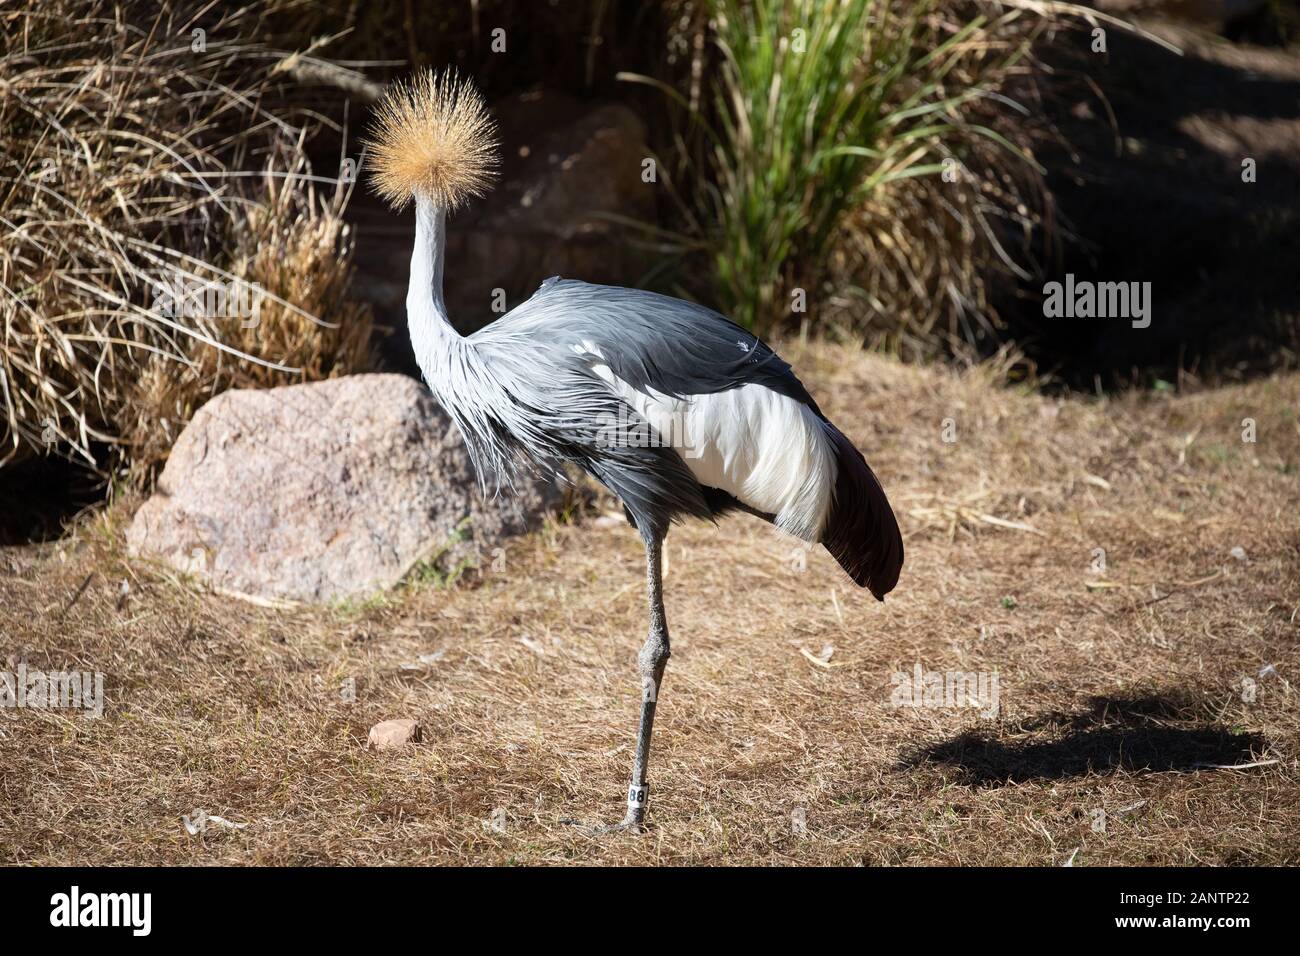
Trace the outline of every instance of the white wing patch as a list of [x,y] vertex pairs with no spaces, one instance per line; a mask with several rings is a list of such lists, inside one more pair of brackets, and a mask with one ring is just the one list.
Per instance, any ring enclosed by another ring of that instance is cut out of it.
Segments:
[[[818,416],[804,404],[762,385],[752,383],[724,391],[676,399],[652,389],[642,393],[618,377],[603,363],[592,363],[592,368],[617,394],[651,424],[663,442],[675,448],[700,484],[726,491],[747,506],[775,516],[777,527],[808,542],[817,542],[821,537],[830,508],[838,467],[831,440]],[[573,348],[581,354],[604,358],[596,347],[586,342]]]

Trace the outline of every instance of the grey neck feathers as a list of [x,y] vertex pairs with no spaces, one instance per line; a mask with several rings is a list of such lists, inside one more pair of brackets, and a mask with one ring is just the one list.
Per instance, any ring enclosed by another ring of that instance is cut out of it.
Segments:
[[483,488],[487,489],[489,477],[507,476],[515,451],[501,435],[500,416],[511,416],[515,408],[494,381],[473,343],[461,336],[450,323],[443,296],[443,284],[446,210],[427,198],[416,197],[416,234],[410,269],[410,281],[407,298],[408,326],[415,358],[432,393],[461,431]]
[[416,233],[410,268],[410,282],[406,301],[409,327],[415,357],[428,383],[437,390],[437,380],[446,366],[447,353],[462,339],[451,324],[446,309],[443,294],[445,231],[445,210],[428,198],[416,197]]

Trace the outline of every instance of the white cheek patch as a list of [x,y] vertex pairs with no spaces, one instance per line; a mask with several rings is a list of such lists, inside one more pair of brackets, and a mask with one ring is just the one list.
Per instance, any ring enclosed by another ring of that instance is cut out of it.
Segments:
[[[752,383],[724,391],[676,399],[652,389],[642,393],[614,375],[608,366],[597,362],[591,369],[658,432],[664,443],[675,448],[700,484],[726,491],[747,506],[775,516],[777,527],[806,541],[815,542],[821,538],[832,501],[838,467],[834,447],[822,421],[808,406],[765,386]],[[585,342],[574,351],[602,358],[599,350]]]

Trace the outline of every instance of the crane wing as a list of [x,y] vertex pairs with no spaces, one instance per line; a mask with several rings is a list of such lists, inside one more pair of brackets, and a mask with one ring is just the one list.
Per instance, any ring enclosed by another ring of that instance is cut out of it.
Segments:
[[[533,362],[535,376],[592,375],[640,421],[648,423],[671,446],[635,453],[607,446],[589,451],[579,463],[622,497],[635,520],[665,524],[677,515],[660,515],[645,493],[654,490],[654,500],[691,501],[677,510],[698,515],[700,506],[683,486],[683,463],[709,513],[716,515],[735,507],[758,514],[800,538],[823,543],[856,582],[881,597],[895,585],[903,556],[901,536],[884,491],[857,449],[827,420],[790,366],[759,338],[706,307],[655,293],[551,278],[528,301],[469,339],[511,367],[521,382]],[[658,488],[657,469],[672,488]],[[582,390],[566,385],[569,397]],[[667,462],[665,450],[679,462]]]
[[714,393],[751,383],[762,385],[812,408],[820,417],[820,411],[790,366],[759,338],[708,307],[653,292],[554,278],[547,280],[531,298],[505,316],[471,336],[471,341],[500,338],[528,330],[532,339],[541,336],[565,346],[594,344],[614,374],[637,390],[651,389],[675,397]]

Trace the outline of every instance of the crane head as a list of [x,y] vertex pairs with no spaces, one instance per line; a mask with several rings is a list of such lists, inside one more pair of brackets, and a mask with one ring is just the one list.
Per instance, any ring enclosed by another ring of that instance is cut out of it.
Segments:
[[373,151],[373,189],[396,209],[404,208],[415,196],[423,196],[447,210],[455,210],[474,197],[482,196],[496,177],[499,164],[496,127],[479,92],[470,81],[450,69],[439,72],[427,68],[407,80],[393,83],[375,108],[374,121],[365,144]]

